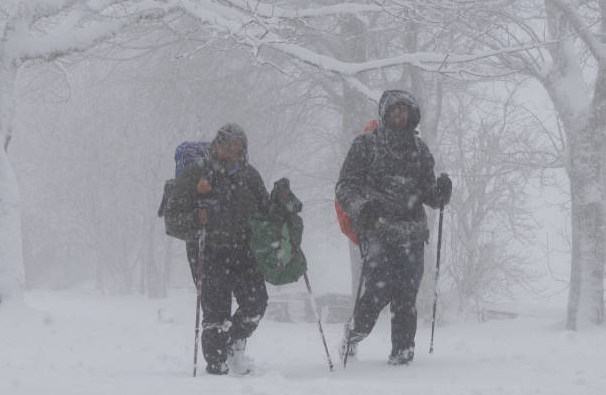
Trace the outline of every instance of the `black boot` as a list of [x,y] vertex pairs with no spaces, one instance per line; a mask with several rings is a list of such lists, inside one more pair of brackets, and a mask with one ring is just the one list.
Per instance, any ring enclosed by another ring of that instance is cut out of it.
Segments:
[[402,350],[392,351],[388,358],[388,364],[393,365],[407,365],[411,363],[414,357],[414,348],[407,348]]

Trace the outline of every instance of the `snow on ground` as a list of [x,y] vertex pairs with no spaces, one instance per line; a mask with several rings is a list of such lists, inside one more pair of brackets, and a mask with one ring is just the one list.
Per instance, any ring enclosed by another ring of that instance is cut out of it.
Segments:
[[193,355],[195,298],[193,289],[172,289],[169,298],[153,301],[142,296],[103,297],[82,289],[58,292],[38,291],[26,293],[25,306],[3,305],[0,309],[0,394],[93,395],[213,394],[264,395],[355,395],[386,394],[427,395],[502,395],[539,394],[560,395],[606,395],[606,336],[604,328],[592,328],[576,333],[562,331],[563,311],[537,310],[518,319],[454,325],[437,328],[434,355],[428,354],[430,328],[421,323],[417,337],[417,358],[411,366],[395,367],[385,364],[390,346],[388,317],[382,317],[372,335],[360,345],[359,360],[341,369],[336,351],[342,331],[342,325],[325,325],[325,333],[338,371],[329,372],[316,326],[308,323],[288,324],[264,320],[249,343],[249,353],[256,361],[257,373],[244,377],[219,377],[203,374],[196,378],[191,377]]

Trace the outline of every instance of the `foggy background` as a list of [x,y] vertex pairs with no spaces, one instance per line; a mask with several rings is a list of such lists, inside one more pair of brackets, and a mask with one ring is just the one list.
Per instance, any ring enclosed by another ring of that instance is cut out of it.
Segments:
[[[174,177],[174,149],[184,140],[211,141],[222,124],[235,121],[243,126],[250,140],[250,161],[261,172],[268,191],[280,177],[290,177],[293,191],[305,202],[305,249],[311,271],[321,284],[323,276],[333,273],[325,284],[333,291],[348,291],[347,240],[341,235],[334,213],[334,187],[344,153],[336,142],[340,115],[328,106],[326,99],[313,92],[313,83],[286,78],[273,68],[261,65],[252,68],[250,57],[243,51],[232,49],[227,51],[209,50],[190,58],[183,56],[185,48],[176,46],[155,50],[129,62],[87,57],[63,62],[59,65],[35,65],[22,73],[23,87],[15,123],[22,132],[12,140],[11,158],[18,173],[23,201],[23,222],[25,262],[28,287],[63,288],[93,280],[102,291],[112,294],[145,291],[145,274],[151,267],[170,272],[168,285],[187,286],[191,281],[184,252],[184,243],[165,236],[163,220],[156,217],[165,179]],[[110,55],[126,56],[119,51],[111,50]],[[171,256],[166,268],[166,254]],[[372,120],[374,113],[365,116]]]
[[[19,69],[15,92],[15,115],[8,154],[20,187],[26,289],[63,289],[84,284],[108,295],[140,293],[163,298],[171,288],[191,286],[182,242],[164,236],[162,219],[155,217],[165,180],[174,176],[174,148],[185,140],[211,140],[219,126],[230,121],[242,124],[250,139],[250,161],[260,172],[268,190],[279,177],[289,177],[294,192],[304,202],[304,250],[316,292],[350,294],[352,277],[347,239],[340,232],[334,211],[334,185],[350,142],[377,113],[375,100],[383,89],[407,89],[418,98],[422,111],[421,136],[429,145],[436,159],[436,173],[449,172],[454,182],[453,198],[445,213],[441,292],[446,295],[441,302],[453,311],[477,313],[490,303],[517,300],[565,306],[571,269],[571,161],[571,125],[583,115],[592,120],[604,115],[596,104],[591,115],[578,109],[598,96],[604,61],[570,25],[554,25],[549,1],[479,2],[459,8],[410,2],[381,2],[385,12],[329,13],[318,18],[284,17],[279,24],[268,18],[265,34],[254,29],[226,33],[224,27],[182,10],[141,19],[91,47],[27,61]],[[419,302],[422,311],[431,303],[436,239],[434,229],[427,249],[425,279]],[[575,60],[573,73],[558,67],[558,45],[544,42],[554,37],[569,45],[568,60]],[[590,26],[598,26],[604,12],[593,2],[583,2],[582,15]],[[375,67],[369,62],[414,53],[419,59]],[[340,67],[307,58],[303,48],[345,63]],[[260,18],[270,14],[264,2],[257,11],[245,6],[240,12]],[[33,25],[41,32],[62,17],[59,13]],[[567,85],[546,77],[549,66]],[[291,9],[295,3],[269,2],[273,6]],[[339,3],[309,2],[310,9]],[[469,62],[457,54],[480,54]],[[430,222],[435,228],[436,212],[430,213]],[[352,71],[355,64],[364,64],[360,71]],[[441,60],[429,60],[434,52]]]
[[[24,256],[28,289],[42,287],[57,289],[93,282],[102,293],[115,294],[147,291],[153,276],[166,276],[166,287],[190,285],[183,243],[163,235],[163,221],[155,216],[161,197],[164,180],[173,177],[175,146],[186,140],[211,140],[222,123],[239,122],[249,134],[251,163],[259,169],[268,190],[279,177],[290,177],[293,190],[304,201],[304,246],[314,286],[320,292],[349,293],[350,272],[347,239],[340,232],[334,211],[334,187],[349,142],[365,125],[342,137],[342,117],[376,120],[376,104],[361,114],[341,114],[323,91],[314,85],[313,76],[289,77],[269,65],[255,65],[247,52],[233,48],[226,51],[207,49],[190,58],[182,46],[172,45],[136,54],[135,60],[123,60],[125,50],[108,49],[99,54],[28,67],[22,74],[16,125],[20,132],[13,138],[10,155],[19,178],[23,205]],[[476,193],[460,179],[466,166],[477,172],[504,170],[506,187],[491,209],[516,217],[514,224],[490,217],[484,221],[493,250],[481,250],[481,267],[464,268],[468,255],[456,247],[461,226],[453,220],[452,209],[447,207],[443,256],[444,280],[469,282],[451,285],[471,288],[469,297],[491,300],[512,296],[543,299],[552,291],[552,276],[547,269],[547,236],[552,249],[566,239],[566,196],[558,189],[541,187],[542,178],[558,174],[550,171],[537,174],[509,163],[498,163],[497,151],[534,133],[530,113],[503,108],[498,99],[507,93],[505,84],[463,84],[452,92],[452,106],[445,109],[433,151],[437,161],[436,172],[448,171],[455,184],[452,208],[459,207],[466,194]],[[496,145],[479,158],[459,158],[459,139],[481,139],[502,123],[505,110],[515,114],[508,129],[500,132]],[[535,106],[541,118],[551,118],[536,85],[518,93],[515,106]],[[562,256],[553,250],[550,262],[564,279]],[[411,89],[397,81],[385,84],[385,88]],[[426,252],[431,257],[436,245],[433,239]],[[480,96],[483,89],[490,89],[494,96]],[[549,286],[548,293],[533,293]],[[452,266],[459,259],[459,270]],[[562,206],[545,206],[546,202]]]

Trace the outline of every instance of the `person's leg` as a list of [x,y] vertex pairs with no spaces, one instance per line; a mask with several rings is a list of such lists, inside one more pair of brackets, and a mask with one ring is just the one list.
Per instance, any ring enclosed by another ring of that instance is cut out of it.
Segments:
[[351,351],[361,341],[370,334],[376,322],[381,311],[390,302],[392,283],[392,266],[389,260],[390,255],[387,250],[387,246],[378,240],[370,240],[363,238],[360,241],[361,245],[363,262],[362,280],[362,286],[360,296],[354,309],[354,313],[350,322],[346,324],[343,342],[340,352],[341,359],[344,357],[346,345],[348,341],[350,346],[350,355],[356,353]]
[[235,283],[233,287],[233,291],[238,307],[235,313],[232,317],[232,327],[230,333],[231,342],[250,337],[258,325],[266,310],[268,298],[265,282],[263,275],[258,268],[249,250],[239,252],[234,270],[234,275]]
[[204,357],[207,362],[207,369],[208,373],[221,374],[227,373],[227,368],[225,362],[227,358],[227,346],[230,327],[232,278],[225,268],[226,264],[224,252],[214,250],[206,247],[200,274],[203,318],[202,323],[202,348]]
[[249,252],[242,252],[238,258],[235,274],[234,272],[235,284],[233,290],[234,295],[239,306],[231,319],[233,324],[230,333],[228,348],[228,357],[227,362],[231,371],[238,374],[246,374],[252,370],[252,360],[246,356],[245,352],[246,344],[246,339],[251,336],[256,329],[265,312],[268,298],[264,278],[256,265]]
[[391,328],[392,350],[389,359],[389,364],[405,364],[410,362],[414,357],[414,352],[415,344],[414,340],[417,328],[417,318],[416,299],[423,273],[423,259],[424,249],[422,243],[417,243],[408,248],[402,248],[398,254],[399,260],[397,267],[394,273],[394,281],[395,279],[391,304]]

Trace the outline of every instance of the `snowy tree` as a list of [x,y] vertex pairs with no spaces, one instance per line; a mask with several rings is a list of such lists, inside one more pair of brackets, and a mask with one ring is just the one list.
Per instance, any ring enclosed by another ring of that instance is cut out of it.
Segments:
[[453,174],[456,186],[447,215],[447,253],[445,257],[445,277],[451,281],[457,296],[448,301],[452,304],[457,303],[459,311],[474,309],[476,313],[482,310],[484,304],[500,296],[512,297],[514,290],[525,289],[532,290],[529,267],[535,227],[528,201],[529,184],[547,168],[559,168],[562,164],[561,153],[538,131],[540,127],[535,115],[522,105],[516,103],[517,84],[506,97],[492,97],[487,94],[486,84],[475,84],[461,83],[460,92],[447,95],[445,99],[447,125],[443,129],[443,149],[446,166]]
[[500,54],[495,60],[495,65],[531,76],[541,83],[550,98],[566,136],[566,156],[564,165],[570,181],[572,246],[570,288],[567,323],[567,328],[576,330],[578,321],[600,324],[604,321],[604,185],[603,165],[604,161],[603,139],[605,134],[606,106],[606,61],[605,26],[606,5],[604,1],[547,0],[543,1],[517,1],[497,12],[488,12],[480,19],[469,21],[469,34],[475,34],[479,30],[484,30],[486,34],[476,38],[489,47],[495,49],[512,42],[536,42],[536,48],[521,52]]
[[[11,125],[18,72],[22,65],[37,61],[48,61],[92,48],[129,26],[136,28],[146,21],[157,20],[183,40],[196,42],[195,33],[180,31],[175,22],[188,17],[213,35],[191,51],[192,57],[217,37],[250,52],[258,64],[270,65],[286,75],[300,75],[315,69],[317,85],[326,93],[338,92],[333,103],[345,98],[338,107],[340,114],[363,113],[368,100],[376,101],[382,89],[395,81],[402,83],[411,73],[407,66],[429,73],[460,76],[480,73],[470,63],[492,56],[517,52],[528,47],[526,42],[504,43],[483,52],[472,47],[450,46],[453,42],[433,39],[452,34],[452,21],[470,17],[475,8],[488,9],[498,7],[502,1],[432,4],[419,1],[368,3],[309,2],[303,6],[244,1],[202,2],[187,0],[121,0],[61,0],[39,1],[13,1],[10,10],[4,13],[5,24],[1,38],[0,74],[1,132],[6,154],[12,133]],[[4,158],[1,162],[3,193],[0,209],[13,214],[12,220],[7,216],[0,218],[0,227],[14,238],[1,250],[9,256],[0,262],[1,271],[12,274],[3,277],[9,281],[0,291],[4,294],[13,294],[19,287],[21,267],[18,198],[16,184],[8,161]],[[428,29],[402,40],[402,32],[411,27],[409,22]],[[360,130],[360,119],[351,118],[352,128]],[[425,83],[415,89],[420,96],[428,87]],[[343,45],[343,41],[334,39],[335,32],[352,45]],[[342,124],[343,130],[349,127],[347,117]],[[411,85],[418,84],[420,79],[412,77]],[[426,102],[424,108],[440,108]],[[425,118],[437,123],[438,116]],[[144,35],[150,33],[143,28],[138,34]],[[368,35],[368,43],[358,39]]]
[[18,189],[14,173],[7,157],[7,153],[12,136],[15,105],[15,92],[19,70],[22,65],[41,60],[46,61],[90,48],[124,28],[143,19],[162,15],[168,8],[164,9],[165,3],[150,1],[124,1],[54,0],[50,1],[38,0],[28,1],[14,0],[7,3],[3,2],[1,11],[2,23],[0,33],[0,138],[3,148],[0,152],[0,226],[3,236],[0,241],[0,297],[19,299],[23,282],[23,267]]

